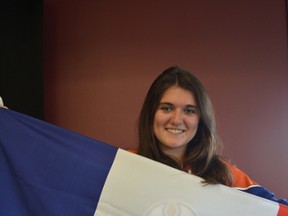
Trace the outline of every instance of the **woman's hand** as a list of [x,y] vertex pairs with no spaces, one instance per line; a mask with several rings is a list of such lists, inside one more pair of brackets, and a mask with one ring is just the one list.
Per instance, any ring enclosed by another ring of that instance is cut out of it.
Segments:
[[4,106],[3,100],[2,99],[0,95],[0,108],[4,108],[8,109],[8,107]]

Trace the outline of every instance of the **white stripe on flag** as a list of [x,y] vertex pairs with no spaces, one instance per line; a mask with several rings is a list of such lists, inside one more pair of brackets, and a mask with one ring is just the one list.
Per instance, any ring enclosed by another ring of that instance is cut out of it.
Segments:
[[277,203],[221,185],[204,185],[201,183],[202,179],[134,154],[123,150],[119,149],[107,178],[99,201],[94,216],[177,216],[211,216],[258,216],[276,216],[279,208]]

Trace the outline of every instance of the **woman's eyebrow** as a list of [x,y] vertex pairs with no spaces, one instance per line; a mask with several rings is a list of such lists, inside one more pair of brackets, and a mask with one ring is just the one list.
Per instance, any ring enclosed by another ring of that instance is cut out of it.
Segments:
[[[162,103],[161,101],[159,105],[167,105],[174,106],[174,104],[170,102],[167,102],[163,101]],[[193,108],[197,108],[197,105],[192,104],[188,104],[184,106],[186,107]]]
[[186,106],[188,107],[197,108],[197,105],[187,104]]
[[173,103],[169,102],[160,102],[160,105],[165,104],[169,105],[173,105]]

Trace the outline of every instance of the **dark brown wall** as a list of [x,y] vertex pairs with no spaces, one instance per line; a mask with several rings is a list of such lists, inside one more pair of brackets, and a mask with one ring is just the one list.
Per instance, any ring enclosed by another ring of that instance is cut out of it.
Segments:
[[17,0],[11,0],[7,1],[0,1],[0,85],[0,95],[3,99],[6,106],[13,110],[38,118],[43,119],[44,115],[43,84],[43,44],[42,33],[43,27],[42,23],[43,19],[43,0],[37,0],[19,1]]
[[287,183],[288,179],[287,165],[288,143],[288,97],[287,35],[285,0],[253,0],[231,1],[227,0],[191,1],[104,1],[46,0],[44,5],[45,33],[45,96],[46,120],[119,147],[128,148],[136,147],[136,125],[139,111],[150,83],[164,69],[172,65],[179,65],[195,73],[205,83],[214,103],[219,131],[225,146],[225,152],[240,168],[244,170],[254,179],[276,193],[276,196],[288,197]]

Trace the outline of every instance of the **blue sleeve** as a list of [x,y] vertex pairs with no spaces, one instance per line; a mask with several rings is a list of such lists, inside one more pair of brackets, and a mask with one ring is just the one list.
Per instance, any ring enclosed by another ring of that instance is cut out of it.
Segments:
[[275,194],[272,192],[268,190],[264,187],[257,185],[253,185],[253,186],[243,189],[238,189],[240,190],[257,196],[268,199],[269,200],[277,202],[281,204],[286,205],[288,206],[288,201],[285,199],[279,199],[275,198]]

